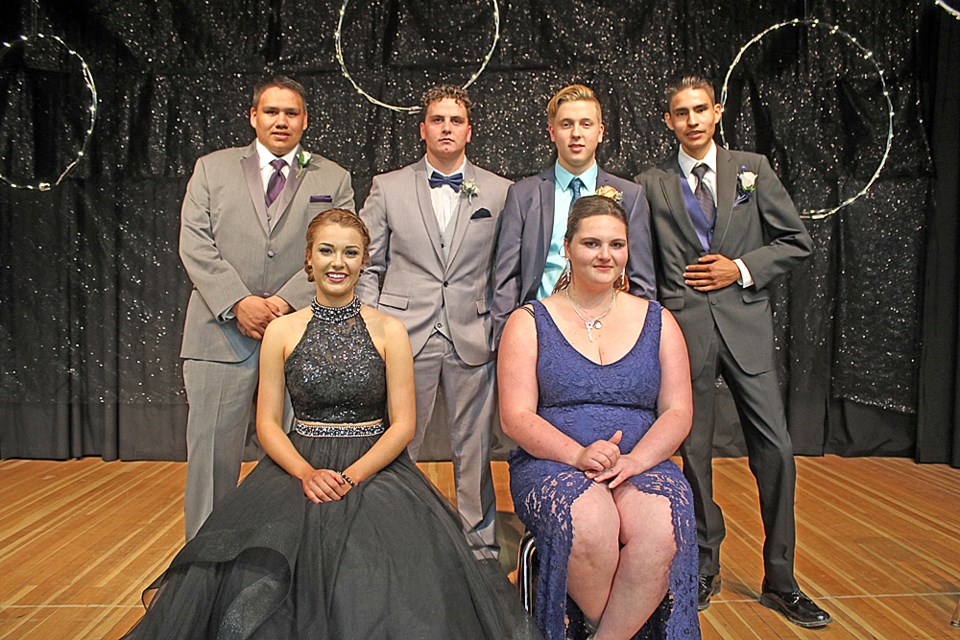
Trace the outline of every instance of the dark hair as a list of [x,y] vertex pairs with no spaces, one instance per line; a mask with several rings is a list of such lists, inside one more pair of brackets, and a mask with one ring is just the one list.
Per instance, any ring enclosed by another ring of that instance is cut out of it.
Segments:
[[420,99],[421,113],[421,120],[425,119],[429,105],[435,102],[445,99],[453,99],[463,106],[467,112],[468,120],[474,104],[466,89],[456,85],[448,84],[440,84],[429,88],[423,92]]
[[[613,199],[605,196],[595,195],[589,195],[576,200],[569,214],[564,238],[567,245],[571,244],[574,236],[583,220],[590,217],[605,215],[612,216],[618,219],[627,231],[627,215],[624,209]],[[566,270],[561,275],[553,290],[554,294],[570,285],[570,272]],[[624,277],[622,286],[615,285],[619,290],[629,290],[629,284]]]
[[327,224],[335,224],[340,226],[357,230],[362,237],[363,253],[363,262],[369,261],[369,247],[371,239],[368,229],[360,217],[355,213],[346,209],[334,208],[318,213],[308,225],[306,233],[306,256],[304,264],[304,269],[308,277],[308,281],[313,282],[314,278],[309,260],[319,229]]
[[676,76],[666,87],[664,93],[666,111],[669,112],[673,97],[680,92],[689,89],[700,89],[706,91],[710,99],[711,105],[716,103],[716,95],[713,86],[705,77],[694,74]]
[[255,85],[253,91],[253,98],[251,107],[254,109],[258,108],[260,98],[265,90],[273,87],[287,89],[298,94],[302,103],[304,112],[307,112],[307,101],[304,87],[298,82],[284,75],[277,75],[265,78]]

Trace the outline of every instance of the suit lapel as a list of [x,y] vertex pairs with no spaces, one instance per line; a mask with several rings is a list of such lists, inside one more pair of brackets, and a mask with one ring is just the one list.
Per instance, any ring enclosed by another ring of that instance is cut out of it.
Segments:
[[244,152],[241,163],[246,183],[250,192],[252,202],[257,216],[263,229],[265,234],[269,236],[270,230],[269,222],[267,216],[264,192],[259,167],[259,157],[256,151],[255,145],[251,145]]
[[275,218],[272,221],[271,229],[276,227],[280,219],[285,213],[297,192],[303,180],[307,170],[309,170],[309,166],[301,170],[295,158],[293,163],[289,168],[288,176],[284,187],[278,199]]
[[714,227],[714,232],[711,244],[711,253],[717,253],[722,244],[732,219],[732,210],[736,187],[737,173],[737,166],[732,154],[717,145],[717,215]]
[[[473,213],[469,210],[473,207],[462,194],[458,199],[457,206],[453,218],[448,224],[454,224],[453,238],[450,244],[450,248],[448,255],[447,265],[452,264],[459,250],[470,222],[468,215]],[[476,184],[476,173],[475,168],[467,159],[464,169],[464,182],[472,181]]]
[[659,178],[662,195],[665,200],[670,211],[686,239],[702,251],[702,245],[691,220],[690,215],[686,208],[680,181],[685,179],[681,172],[676,156],[673,156],[660,166],[665,173]]
[[417,199],[418,208],[435,253],[443,265],[444,259],[440,243],[440,232],[429,189],[428,178],[426,171],[426,162],[425,157],[414,165],[415,183],[415,191]]
[[[541,262],[545,264],[546,258],[549,254],[554,224],[555,210],[555,185],[556,179],[553,164],[548,169],[540,174],[541,182],[539,186],[540,198],[540,214],[542,223],[541,228]],[[541,268],[541,278],[543,272]]]

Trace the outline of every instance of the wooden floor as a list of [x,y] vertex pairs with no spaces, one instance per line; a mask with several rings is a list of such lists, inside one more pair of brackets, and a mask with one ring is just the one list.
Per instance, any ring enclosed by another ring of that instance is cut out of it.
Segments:
[[[847,459],[799,458],[797,578],[804,589],[834,615],[834,625],[822,630],[800,630],[756,602],[761,576],[759,553],[761,538],[755,486],[743,459],[721,460],[715,465],[717,493],[726,515],[728,532],[723,559],[723,590],[701,616],[704,638],[759,639],[808,638],[817,640],[947,638],[960,639],[960,629],[948,624],[960,593],[960,471],[940,465],[917,465],[902,459]],[[182,463],[110,462],[89,459],[65,462],[0,460],[0,639],[37,640],[119,637],[141,614],[139,592],[168,564],[182,540],[182,494],[186,467]],[[498,462],[495,471],[502,538],[512,561],[519,529],[507,492],[505,464]],[[423,469],[448,496],[452,493],[450,464],[424,464]]]

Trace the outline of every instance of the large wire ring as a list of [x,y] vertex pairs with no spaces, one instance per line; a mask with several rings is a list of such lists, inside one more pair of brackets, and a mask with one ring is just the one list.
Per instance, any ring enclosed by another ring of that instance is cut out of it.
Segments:
[[[14,188],[45,191],[49,190],[54,186],[58,186],[68,174],[80,161],[85,156],[85,151],[92,136],[97,114],[98,96],[92,72],[87,64],[80,54],[72,49],[58,36],[38,33],[34,36],[41,39],[50,39],[56,42],[80,62],[83,77],[90,94],[90,103],[86,110],[88,121],[87,128],[83,142],[77,155],[63,170],[52,184],[47,182],[41,181],[35,184],[23,184],[17,183],[0,173],[0,180]],[[33,36],[21,35],[17,41],[2,43],[3,49],[0,53],[0,62],[15,46],[23,46]]]
[[935,0],[935,5],[939,6],[945,11],[956,19],[960,20],[960,11],[959,11],[942,0]]
[[[804,26],[827,29],[830,34],[839,34],[858,49],[863,59],[868,60],[873,64],[880,78],[883,95],[887,105],[888,121],[887,137],[882,158],[877,168],[865,186],[857,193],[834,207],[801,211],[800,216],[812,219],[821,219],[833,214],[856,200],[865,194],[878,178],[889,156],[892,147],[894,114],[893,105],[883,71],[874,58],[873,52],[867,49],[852,36],[838,27],[815,19],[796,19],[773,25],[754,36],[739,51],[728,69],[722,88],[720,103],[725,106],[728,90],[728,82],[734,69],[748,49],[768,34],[781,28]],[[719,126],[722,144],[727,147],[722,119]]]
[[[407,106],[390,104],[380,100],[366,92],[354,79],[350,74],[346,66],[343,55],[341,37],[344,18],[350,0],[344,0],[340,10],[335,36],[336,57],[340,67],[342,75],[347,79],[358,93],[375,105],[400,112],[415,113],[422,108],[418,105]],[[466,89],[476,81],[485,69],[492,57],[498,43],[500,35],[500,18],[498,0],[491,0],[493,8],[494,20],[494,36],[490,48],[483,59],[481,65],[469,78],[462,88]]]

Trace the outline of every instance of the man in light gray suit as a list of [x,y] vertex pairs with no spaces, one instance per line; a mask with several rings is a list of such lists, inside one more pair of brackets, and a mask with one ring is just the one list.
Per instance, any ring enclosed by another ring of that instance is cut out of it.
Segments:
[[370,259],[357,285],[358,296],[365,303],[402,320],[410,335],[414,357],[417,412],[416,433],[407,451],[416,460],[441,387],[445,398],[451,439],[458,505],[470,544],[477,550],[495,551],[495,498],[489,463],[491,429],[495,418],[495,367],[489,309],[495,228],[510,182],[467,161],[464,149],[473,135],[469,115],[473,103],[465,90],[449,84],[428,89],[422,96],[423,117],[419,133],[426,146],[426,157],[401,169],[375,177],[360,215],[371,232]]
[[557,161],[539,175],[527,178],[511,186],[500,222],[495,259],[495,284],[492,311],[496,345],[510,313],[524,303],[550,295],[564,268],[563,241],[568,214],[576,198],[596,193],[614,196],[627,213],[629,253],[626,273],[631,294],[654,300],[656,293],[648,207],[641,188],[637,184],[605,172],[596,161],[596,150],[604,135],[601,106],[592,89],[582,85],[569,85],[552,96],[547,107],[548,131],[557,149]]
[[709,82],[696,75],[676,80],[667,90],[665,121],[680,142],[680,149],[661,164],[638,176],[650,205],[657,258],[657,279],[660,302],[675,315],[687,342],[694,395],[694,419],[691,432],[681,448],[684,472],[692,486],[699,547],[699,608],[704,609],[720,588],[720,545],[725,533],[722,511],[713,499],[712,456],[716,379],[721,374],[733,394],[747,446],[750,467],[757,480],[765,538],[763,549],[764,575],[761,603],[784,614],[790,621],[804,627],[820,627],[831,622],[830,616],[800,591],[794,576],[795,529],[794,500],[796,471],[774,359],[774,337],[768,285],[807,258],[814,246],[789,196],[764,156],[719,148],[712,139],[722,111]]
[[189,182],[181,211],[180,256],[193,286],[187,308],[181,354],[189,410],[187,427],[188,465],[185,498],[185,525],[187,541],[194,537],[218,500],[236,486],[258,381],[259,347],[265,328],[271,320],[308,304],[314,289],[303,272],[305,233],[309,221],[319,212],[332,207],[354,208],[350,175],[332,161],[304,151],[298,144],[308,121],[303,86],[280,75],[256,85],[249,119],[257,140],[246,147],[220,150],[199,158]]

